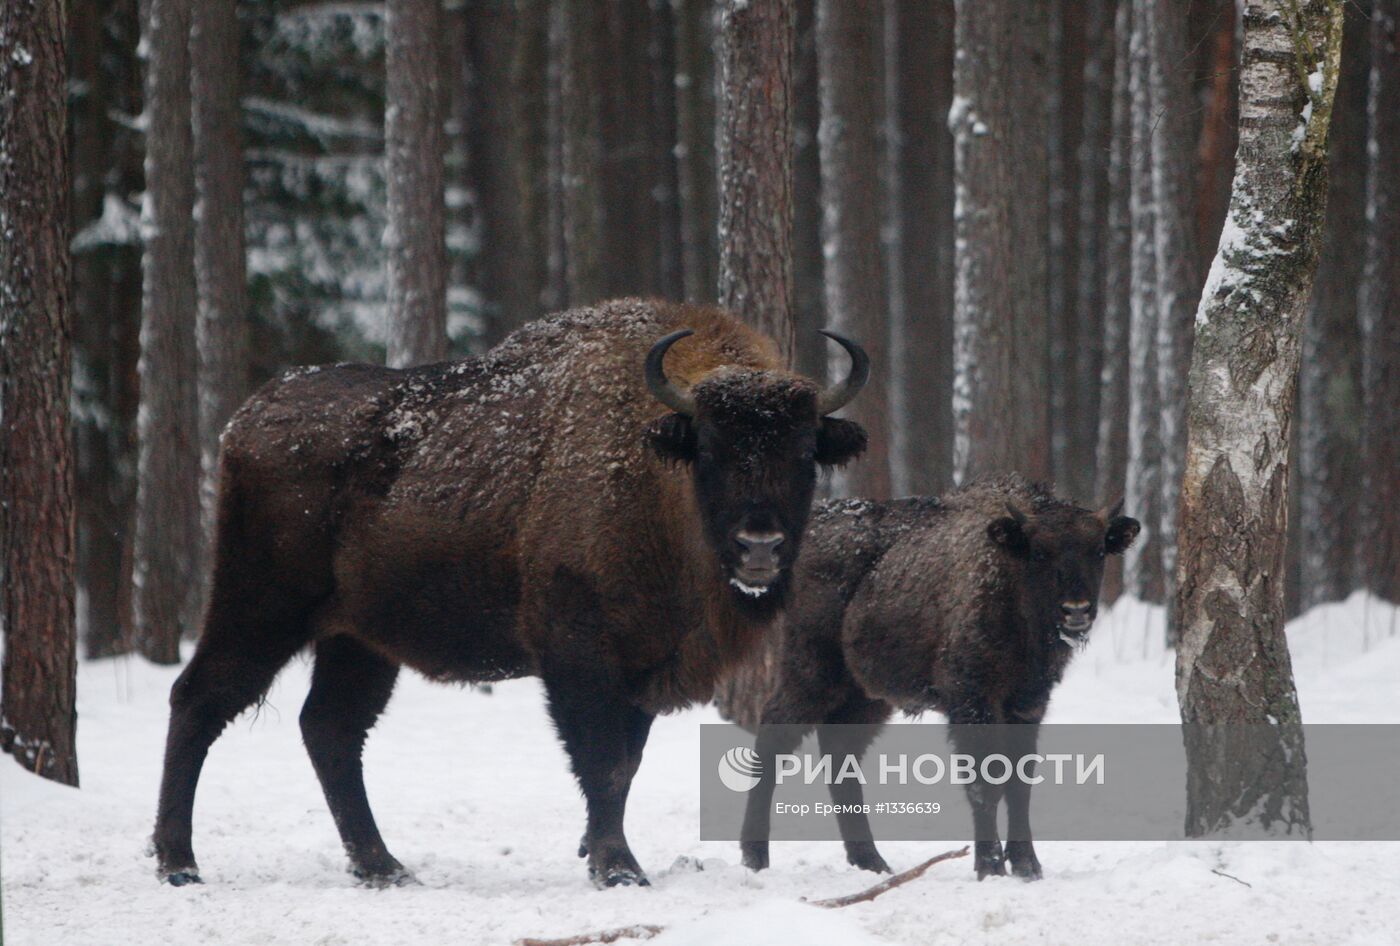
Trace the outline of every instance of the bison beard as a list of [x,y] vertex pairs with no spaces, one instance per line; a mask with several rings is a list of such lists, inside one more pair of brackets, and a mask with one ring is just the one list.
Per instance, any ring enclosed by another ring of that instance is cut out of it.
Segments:
[[[198,649],[175,685],[154,842],[161,878],[175,885],[199,881],[190,835],[194,792],[208,748],[229,721],[259,698],[288,659],[308,644],[316,650],[311,690],[301,714],[303,737],[356,875],[374,885],[411,879],[381,839],[366,797],[360,757],[366,734],[388,702],[401,664],[447,681],[486,681],[537,674],[588,805],[582,853],[597,884],[646,883],[622,833],[625,802],[654,714],[709,698],[718,675],[743,658],[779,609],[808,514],[817,465],[845,463],[865,446],[859,426],[822,416],[855,394],[865,377],[865,355],[844,339],[855,365],[850,382],[826,391],[782,369],[773,343],[717,309],[625,300],[558,315],[523,328],[484,357],[400,371],[356,365],[294,371],[263,388],[240,409],[224,433],[211,594]],[[762,588],[757,598],[730,586],[731,577]]]
[[[815,727],[823,754],[861,757],[896,708],[913,714],[934,710],[947,714],[958,749],[979,758],[1001,752],[1014,759],[1035,751],[1039,722],[1075,648],[1083,643],[1095,616],[1105,554],[1121,554],[1137,536],[1139,525],[1119,508],[1092,512],[1055,498],[1044,488],[1013,475],[978,482],[947,496],[880,503],[850,500],[818,504],[794,575],[795,604],[782,620],[783,656],[770,678],[759,672],[743,675],[765,695],[740,694],[720,711],[758,733],[757,747],[766,775],[749,795],[741,837],[744,863],[755,870],[768,866],[769,815],[772,810],[774,756],[794,751],[804,733]],[[979,780],[967,788],[973,810],[977,875],[1002,874],[1008,859],[1016,875],[1033,880],[1041,875],[1029,823],[1030,785],[1015,779],[1000,787]],[[850,864],[887,872],[864,815],[837,816]],[[830,786],[835,803],[861,807],[861,787],[849,780]],[[1003,797],[1008,809],[1009,838],[1004,852],[995,821]],[[741,716],[748,706],[763,706],[761,720]],[[985,723],[1022,725],[981,727]]]

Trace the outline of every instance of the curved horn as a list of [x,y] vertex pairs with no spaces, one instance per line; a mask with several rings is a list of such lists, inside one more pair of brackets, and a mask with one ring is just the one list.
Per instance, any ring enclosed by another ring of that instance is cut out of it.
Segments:
[[819,416],[825,416],[836,412],[854,399],[864,387],[869,379],[870,367],[869,357],[859,344],[833,331],[818,330],[825,336],[842,346],[850,357],[852,364],[851,370],[845,381],[829,386],[820,392],[817,402],[817,412]]
[[1099,518],[1106,523],[1121,515],[1124,507],[1124,498],[1120,497],[1115,503],[1105,507],[1099,511]]
[[668,349],[676,342],[693,334],[691,329],[683,329],[667,335],[655,343],[647,355],[645,362],[645,378],[650,391],[656,399],[674,411],[683,415],[693,417],[696,409],[694,398],[688,393],[680,390],[667,378],[663,369],[663,362]]
[[1010,517],[1016,521],[1020,525],[1024,525],[1027,521],[1027,515],[1012,503],[1007,500],[1005,507]]

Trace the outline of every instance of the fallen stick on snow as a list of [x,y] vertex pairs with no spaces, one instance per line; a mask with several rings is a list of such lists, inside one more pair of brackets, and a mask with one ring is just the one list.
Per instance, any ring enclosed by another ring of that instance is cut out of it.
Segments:
[[615,928],[557,939],[527,938],[516,940],[516,946],[583,946],[594,943],[607,944],[623,938],[649,939],[659,934],[665,928],[657,925],[642,924],[632,926]]
[[937,863],[947,860],[963,857],[969,853],[969,848],[965,845],[962,849],[945,852],[929,859],[915,867],[890,877],[862,892],[841,897],[811,901],[804,901],[814,906],[826,908],[838,908],[872,900],[889,890],[916,879]]
[[[809,901],[803,898],[803,902],[815,907],[828,908],[839,908],[872,900],[888,891],[918,878],[934,865],[943,861],[963,857],[969,853],[969,847],[965,846],[961,849],[945,852],[929,859],[915,867],[893,876],[859,893],[828,899]],[[605,930],[556,939],[526,938],[516,940],[515,946],[584,946],[595,943],[605,944],[626,938],[649,939],[664,931],[664,926],[644,924]]]

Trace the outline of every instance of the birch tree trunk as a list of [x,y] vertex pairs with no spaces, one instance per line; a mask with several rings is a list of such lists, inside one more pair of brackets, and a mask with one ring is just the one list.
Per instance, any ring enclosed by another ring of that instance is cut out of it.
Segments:
[[1329,140],[1329,191],[1325,231],[1304,334],[1300,377],[1298,466],[1300,502],[1301,608],[1344,598],[1353,588],[1353,558],[1359,533],[1362,431],[1366,422],[1361,402],[1360,353],[1357,302],[1366,254],[1367,101],[1370,64],[1370,10],[1348,3],[1345,9],[1343,56]]
[[199,417],[202,476],[201,503],[204,541],[212,535],[219,438],[223,427],[247,394],[247,307],[243,204],[244,168],[242,155],[239,36],[236,0],[202,0],[194,5],[191,47],[194,140],[197,188],[195,258],[199,302],[197,325]]
[[717,125],[719,196],[719,303],[776,340],[785,359],[791,363],[794,350],[792,235],[793,99],[792,70],[795,36],[793,0],[722,0],[717,48],[719,95]]
[[1400,1],[1376,0],[1373,7],[1369,118],[1371,122],[1367,200],[1370,215],[1365,270],[1358,303],[1361,330],[1365,428],[1362,459],[1365,489],[1364,530],[1360,566],[1370,589],[1391,602],[1400,602],[1400,472],[1400,340],[1400,214]]
[[201,544],[199,415],[197,398],[196,281],[194,266],[194,159],[191,117],[189,41],[191,21],[190,0],[147,0],[142,42],[147,52],[146,91],[146,190],[141,219],[145,238],[140,365],[141,403],[138,415],[139,460],[134,565],[134,635],[141,652],[155,663],[178,664],[181,633],[194,627],[197,615]]
[[952,454],[953,144],[945,121],[952,101],[954,12],[952,0],[888,0],[886,14],[887,181],[891,239],[887,258],[890,292],[891,349],[890,353],[893,493],[899,495],[940,493],[951,485]]
[[443,122],[445,101],[441,84],[443,19],[439,0],[388,0],[386,7],[386,103],[385,140],[387,170],[388,222],[385,236],[389,278],[386,360],[391,367],[403,367],[441,360],[447,355],[444,160]]
[[1049,478],[1048,409],[1045,385],[1047,360],[1045,326],[1045,195],[1039,187],[1021,187],[1019,181],[1044,181],[1043,103],[1036,86],[1035,33],[1042,24],[1032,12],[1008,0],[960,1],[956,5],[954,95],[948,121],[954,140],[957,216],[954,321],[955,373],[953,401],[955,424],[955,476],[961,483],[986,473],[1018,469],[1036,478]]
[[0,626],[4,630],[3,702],[0,706],[0,747],[31,772],[67,785],[78,785],[75,700],[76,682],[74,473],[70,424],[72,315],[69,286],[69,180],[67,126],[67,3],[7,4],[0,11],[0,223],[5,238],[0,245]]
[[[877,139],[883,90],[877,43],[883,22],[879,0],[817,0],[817,46],[820,80],[821,114],[820,137],[826,300],[827,315],[835,328],[860,341],[875,365],[889,365],[887,302],[881,234],[883,204]],[[890,497],[890,458],[889,373],[886,367],[882,382],[870,386],[846,413],[865,428],[869,439],[865,454],[842,475],[852,495],[880,499]],[[842,364],[847,355],[833,351]]]
[[[1131,255],[1132,233],[1130,197],[1132,117],[1130,87],[1130,42],[1133,8],[1132,0],[1119,0],[1114,19],[1114,53],[1112,107],[1112,133],[1107,172],[1107,217],[1104,237],[1103,288],[1103,349],[1099,388],[1095,493],[1101,503],[1113,503],[1116,497],[1125,496],[1129,405],[1128,386],[1130,367],[1128,348],[1131,312]],[[1111,556],[1105,565],[1102,598],[1107,602],[1115,601],[1123,589],[1122,556]]]
[[1193,319],[1199,292],[1193,231],[1192,162],[1195,140],[1195,124],[1187,52],[1187,6],[1174,0],[1153,0],[1149,37],[1150,50],[1151,152],[1157,319],[1155,342],[1157,396],[1160,437],[1160,495],[1158,540],[1163,582],[1162,597],[1171,606],[1176,552],[1176,518],[1186,440],[1184,421],[1186,379],[1190,364]]
[[1188,447],[1182,497],[1176,616],[1180,627],[1176,679],[1188,755],[1188,835],[1198,835],[1254,819],[1269,829],[1310,832],[1302,724],[1284,630],[1282,573],[1289,489],[1287,454],[1298,371],[1302,324],[1318,256],[1327,196],[1327,139],[1342,44],[1342,0],[1248,0],[1244,13],[1239,150],[1227,221],[1196,317],[1196,339],[1189,380]]
[[1142,524],[1142,536],[1126,553],[1124,563],[1125,591],[1143,600],[1158,603],[1164,601],[1161,550],[1161,456],[1157,363],[1158,286],[1155,211],[1152,168],[1151,29],[1154,0],[1129,0],[1133,5],[1129,74],[1132,116],[1130,198],[1132,228],[1129,348],[1129,411],[1125,506]]

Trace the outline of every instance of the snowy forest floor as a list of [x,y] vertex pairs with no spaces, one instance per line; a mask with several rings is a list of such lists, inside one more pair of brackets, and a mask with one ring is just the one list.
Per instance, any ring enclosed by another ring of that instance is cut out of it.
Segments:
[[[241,717],[212,749],[198,797],[195,840],[205,885],[175,889],[158,884],[145,850],[154,811],[172,670],[126,658],[82,664],[79,687],[81,791],[55,786],[0,760],[0,866],[5,944],[392,944],[508,943],[521,936],[562,936],[643,922],[668,926],[654,944],[1058,943],[1386,944],[1400,943],[1400,843],[1041,843],[1045,881],[1030,885],[1008,878],[976,883],[969,860],[952,861],[878,900],[831,912],[798,902],[863,890],[875,877],[846,866],[839,842],[774,844],[772,870],[756,875],[740,867],[736,843],[698,842],[698,724],[719,719],[709,707],[657,720],[630,801],[627,830],[634,850],[652,878],[652,888],[595,891],[574,852],[584,812],[534,679],[498,685],[492,695],[429,683],[407,673],[366,750],[367,785],[388,844],[422,884],[377,891],[355,886],[299,736],[297,716],[310,676],[305,658],[284,670],[261,712]],[[1301,704],[1308,722],[1399,722],[1400,638],[1396,609],[1359,594],[1346,602],[1315,609],[1289,626]],[[1104,616],[1053,700],[1051,722],[1176,722],[1172,659],[1161,647],[1161,611],[1127,601]],[[950,845],[888,842],[881,851],[899,871]],[[700,859],[705,870],[670,869],[681,855]]]

